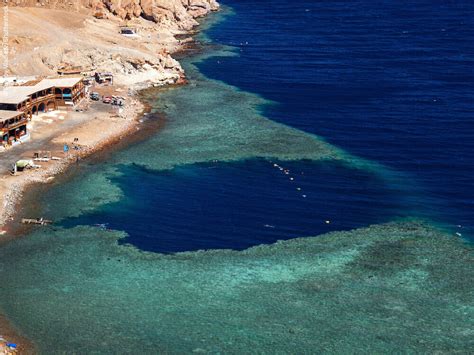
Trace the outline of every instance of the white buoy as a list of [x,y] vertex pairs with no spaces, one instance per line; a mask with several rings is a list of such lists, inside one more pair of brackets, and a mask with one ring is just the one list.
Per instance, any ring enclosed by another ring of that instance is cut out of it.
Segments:
[[308,196],[306,195],[302,195],[303,198],[306,198]]
[[301,188],[298,187],[297,190],[300,191],[301,191]]
[[330,224],[331,222],[328,220],[325,221],[326,224]]
[[289,179],[292,181],[295,179],[292,177]]
[[462,236],[462,234],[458,232],[454,233],[458,236]]

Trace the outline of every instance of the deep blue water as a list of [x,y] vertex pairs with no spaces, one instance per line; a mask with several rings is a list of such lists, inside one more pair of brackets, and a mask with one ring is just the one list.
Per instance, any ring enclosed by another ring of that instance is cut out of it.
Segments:
[[335,230],[346,230],[397,217],[404,206],[396,191],[385,186],[385,182],[373,175],[339,166],[304,161],[279,163],[262,160],[252,160],[238,163],[197,164],[157,173],[134,165],[121,167],[122,176],[113,179],[127,194],[124,200],[107,205],[96,212],[64,221],[63,226],[105,224],[110,229],[126,231],[131,235],[122,242],[133,244],[141,249],[166,253],[213,248],[244,249],[258,244],[275,242],[279,240],[313,235]]
[[240,56],[231,58],[213,58],[199,66],[207,76],[222,80],[245,90],[257,93],[279,104],[265,107],[265,114],[270,118],[322,136],[332,143],[360,156],[383,163],[411,176],[420,191],[416,198],[424,217],[432,216],[454,226],[462,225],[465,233],[472,235],[474,220],[474,1],[350,1],[276,0],[271,2],[244,0],[222,0],[235,10],[235,15],[208,32],[213,41],[240,47]]
[[282,1],[223,0],[236,11],[226,21],[211,29],[208,34],[214,42],[238,47],[239,56],[211,58],[198,66],[208,78],[218,79],[276,102],[262,108],[264,115],[272,119],[321,136],[333,144],[361,157],[381,163],[407,178],[393,185],[367,172],[353,170],[332,164],[301,162],[281,163],[291,171],[288,176],[267,161],[255,160],[237,163],[191,165],[164,172],[149,171],[136,166],[122,166],[123,175],[113,181],[123,189],[127,197],[120,202],[106,206],[91,214],[64,221],[65,226],[106,223],[109,228],[125,231],[131,236],[124,241],[145,250],[168,252],[214,248],[244,249],[250,246],[288,238],[315,235],[329,231],[355,228],[407,216],[432,218],[467,236],[472,235],[474,228],[474,122],[474,3],[466,1],[379,1]]

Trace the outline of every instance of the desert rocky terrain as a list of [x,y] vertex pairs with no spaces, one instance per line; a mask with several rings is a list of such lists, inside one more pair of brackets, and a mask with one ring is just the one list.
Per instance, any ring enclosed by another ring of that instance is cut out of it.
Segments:
[[189,30],[196,25],[195,18],[206,15],[210,11],[217,10],[219,6],[216,0],[82,0],[78,1],[58,0],[45,0],[41,1],[29,0],[14,0],[9,3],[14,6],[32,7],[53,8],[65,10],[79,11],[85,8],[95,11],[105,11],[124,19],[132,19],[138,17],[143,17],[154,22],[166,25],[172,28],[176,27]]
[[[181,42],[174,37],[184,34],[198,24],[195,19],[219,8],[216,0],[84,0],[80,1],[48,0],[39,1],[27,0],[10,1],[8,24],[9,30],[9,59],[7,75],[27,76],[32,75],[55,75],[60,68],[79,66],[88,71],[109,71],[115,74],[117,84],[133,86],[139,83],[169,84],[177,82],[183,75],[181,65],[169,55],[179,48]],[[120,33],[120,28],[123,24],[138,29],[136,38],[123,37]],[[0,18],[0,28],[3,28],[3,18]]]

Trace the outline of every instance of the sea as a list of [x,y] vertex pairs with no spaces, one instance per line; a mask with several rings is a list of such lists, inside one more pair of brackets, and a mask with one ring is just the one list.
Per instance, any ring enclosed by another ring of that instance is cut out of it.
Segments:
[[[242,350],[226,335],[239,333],[237,322],[229,328],[209,310],[214,301],[222,316],[240,290],[230,281],[235,275],[225,263],[241,253],[280,241],[350,230],[393,221],[422,220],[469,244],[474,238],[474,3],[470,1],[288,1],[222,0],[223,10],[203,20],[195,49],[181,60],[190,84],[181,87],[148,91],[143,94],[154,110],[147,115],[142,129],[148,129],[147,121],[163,120],[163,128],[102,158],[82,161],[68,177],[41,189],[32,208],[39,215],[57,222],[53,228],[33,232],[0,248],[4,285],[0,294],[0,308],[20,332],[30,338],[42,352],[101,352],[119,347],[125,352],[138,349],[148,354],[158,347],[167,352],[192,351],[220,352]],[[213,291],[203,287],[212,267],[212,277],[235,288],[225,290],[226,306],[213,299]],[[261,351],[276,350],[264,335],[248,335],[249,342],[262,345]],[[206,326],[218,333],[221,326],[226,347],[206,332]],[[192,287],[206,304],[190,305],[189,293]],[[209,265],[199,257],[207,250],[219,260]],[[180,307],[161,304],[159,299],[174,300]],[[175,291],[159,289],[159,284],[167,285]],[[200,312],[207,314],[206,319],[194,317]],[[193,275],[193,267],[202,273]]]
[[[207,38],[217,45],[228,46],[235,55],[214,56],[195,64],[202,75],[222,82],[235,89],[258,95],[262,100],[256,109],[266,118],[320,137],[351,154],[378,163],[397,178],[382,179],[379,174],[368,174],[363,170],[354,171],[335,164],[315,164],[309,160],[283,164],[283,171],[264,160],[255,159],[219,164],[207,161],[184,165],[170,171],[152,172],[128,165],[114,182],[126,193],[127,199],[64,222],[68,226],[79,224],[107,224],[110,228],[126,231],[129,236],[126,241],[144,250],[168,253],[191,250],[224,248],[239,249],[283,239],[321,234],[333,230],[345,230],[405,217],[427,218],[469,238],[474,232],[474,126],[472,119],[474,104],[474,82],[473,57],[474,51],[473,6],[470,2],[420,1],[403,5],[394,1],[385,1],[375,4],[365,1],[341,2],[314,1],[278,2],[269,9],[266,1],[223,1],[232,11],[222,22],[206,31]],[[210,108],[199,106],[194,114],[206,115]],[[140,223],[154,219],[157,224]]]

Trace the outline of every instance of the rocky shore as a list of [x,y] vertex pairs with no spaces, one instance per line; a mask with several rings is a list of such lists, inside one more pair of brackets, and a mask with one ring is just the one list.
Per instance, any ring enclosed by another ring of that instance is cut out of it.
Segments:
[[189,30],[198,25],[196,18],[204,16],[211,12],[219,9],[219,5],[216,0],[130,0],[126,1],[120,0],[82,0],[73,2],[65,0],[44,0],[40,2],[33,0],[18,0],[11,4],[15,6],[30,7],[51,8],[78,12],[85,9],[89,9],[95,12],[103,12],[104,17],[116,16],[124,20],[142,17],[146,19],[168,28],[173,29]]
[[[9,18],[9,52],[8,75],[56,75],[59,70],[66,68],[80,68],[85,71],[105,71],[114,73],[116,83],[131,86],[145,82],[161,85],[177,83],[184,75],[181,65],[172,57],[172,53],[180,49],[181,45],[189,40],[188,32],[198,24],[196,19],[218,9],[219,5],[213,0],[183,0],[115,1],[85,0],[76,2],[62,1],[36,1],[21,0],[10,3]],[[136,36],[123,36],[120,32],[120,26],[129,26],[135,30]]]
[[[10,4],[13,8],[10,12],[10,26],[11,58],[9,70],[11,75],[52,75],[65,65],[98,70],[106,70],[114,73],[116,86],[124,90],[143,89],[152,86],[171,85],[183,82],[184,72],[179,62],[172,58],[172,53],[179,51],[184,44],[174,36],[185,34],[198,25],[196,19],[220,8],[216,0],[135,0],[126,2],[118,1],[85,0],[75,3],[59,0],[46,0],[41,2],[25,0],[20,0]],[[33,171],[12,178],[5,173],[0,182],[0,188],[5,198],[0,208],[0,228],[13,217],[17,205],[27,186],[34,183],[42,183],[50,181],[58,174],[62,172],[72,163],[112,144],[122,137],[135,130],[145,106],[136,98],[131,98],[121,115],[121,120],[110,125],[109,115],[99,115],[106,122],[92,134],[90,129],[91,121],[86,122],[68,131],[67,135],[53,141],[47,148],[59,149],[72,138],[87,132],[88,143],[81,146],[81,150],[73,153],[60,160],[52,162],[43,169]],[[139,38],[131,40],[120,35],[117,31],[119,24],[125,20],[134,21],[134,26],[139,29]],[[25,15],[32,24],[27,28],[23,26]],[[33,47],[39,42],[47,43],[46,47]],[[50,23],[49,29],[45,29],[44,22]],[[101,18],[97,20],[97,12],[101,12]],[[41,23],[41,29],[34,28]],[[97,121],[93,121],[93,125],[97,125]]]

